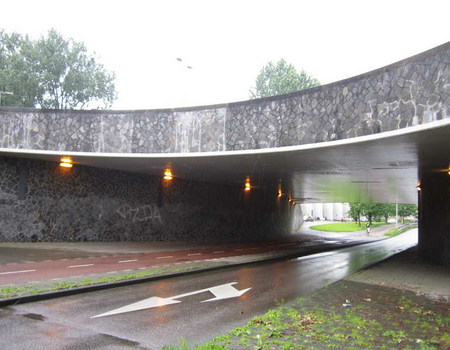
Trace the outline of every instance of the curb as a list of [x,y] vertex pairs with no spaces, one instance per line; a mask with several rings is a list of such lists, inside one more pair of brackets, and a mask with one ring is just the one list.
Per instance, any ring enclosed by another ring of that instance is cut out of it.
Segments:
[[302,252],[298,251],[290,254],[251,261],[247,261],[212,267],[180,272],[159,275],[120,281],[104,284],[93,285],[57,291],[47,292],[39,294],[21,296],[0,300],[0,307],[10,306],[15,305],[63,297],[91,292],[144,283],[170,278],[190,275],[198,273],[215,271],[239,266],[248,265],[263,264],[269,262],[287,260],[329,251],[342,249],[359,245],[372,243],[377,241],[363,242],[359,241],[342,245],[332,245],[321,247],[323,249],[316,249],[309,247],[308,252]]

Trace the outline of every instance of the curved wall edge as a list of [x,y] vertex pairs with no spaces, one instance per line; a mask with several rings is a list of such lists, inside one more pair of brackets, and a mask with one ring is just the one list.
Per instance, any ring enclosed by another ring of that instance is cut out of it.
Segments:
[[126,153],[171,153],[216,152],[290,146],[346,139],[400,129],[450,117],[450,42],[433,49],[390,65],[358,76],[315,88],[284,95],[255,100],[189,108],[123,111],[93,110],[46,110],[19,108],[0,108],[0,148],[85,152]]

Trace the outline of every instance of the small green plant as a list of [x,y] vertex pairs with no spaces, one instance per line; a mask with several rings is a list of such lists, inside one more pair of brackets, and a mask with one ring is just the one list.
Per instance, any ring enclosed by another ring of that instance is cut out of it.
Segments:
[[400,229],[400,230],[396,228],[391,228],[388,232],[384,234],[384,236],[391,237],[397,236],[398,235],[407,231],[418,227],[417,225],[413,225]]

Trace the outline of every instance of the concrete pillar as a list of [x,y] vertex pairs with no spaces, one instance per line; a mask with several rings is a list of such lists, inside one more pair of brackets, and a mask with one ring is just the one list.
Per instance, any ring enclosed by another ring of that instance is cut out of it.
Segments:
[[420,174],[420,188],[418,201],[419,203],[419,252],[421,257],[425,260],[440,263],[450,264],[450,177],[447,172],[438,171],[426,172]]

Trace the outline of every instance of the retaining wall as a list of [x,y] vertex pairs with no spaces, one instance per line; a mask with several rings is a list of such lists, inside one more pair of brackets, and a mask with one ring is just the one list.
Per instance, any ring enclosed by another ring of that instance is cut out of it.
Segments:
[[[124,111],[70,111],[0,108],[0,147],[15,149],[97,152],[143,153],[214,152],[287,146],[337,140],[394,130],[450,117],[450,42],[434,49],[375,71],[339,82],[286,95],[251,101],[204,107],[166,110]],[[177,240],[248,240],[279,236],[290,233],[295,222],[294,207],[275,201],[276,194],[253,190],[251,196],[246,196],[241,187],[226,186],[175,179],[170,185],[162,185],[160,177],[80,166],[66,172],[55,163],[1,157],[0,162],[0,241],[69,241],[92,240],[104,241]]]
[[257,239],[274,238],[290,233],[292,228],[291,213],[295,209],[284,201],[278,201],[276,192],[254,191],[249,195],[240,187],[174,179],[170,182],[162,182],[161,177],[77,165],[69,170],[59,167],[58,163],[4,157],[0,157],[0,241],[11,242],[44,241],[201,241],[249,241]]

